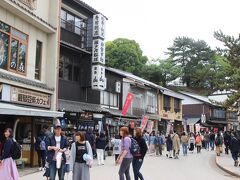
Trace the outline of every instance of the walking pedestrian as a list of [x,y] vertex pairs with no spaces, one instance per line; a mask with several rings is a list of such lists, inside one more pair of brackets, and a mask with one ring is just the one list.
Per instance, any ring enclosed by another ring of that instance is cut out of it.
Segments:
[[176,159],[180,158],[177,156],[179,156],[180,148],[180,140],[179,136],[176,132],[175,130],[174,133],[172,137],[173,147],[173,155],[175,159]]
[[149,149],[151,155],[152,153],[152,156],[155,152],[156,151],[155,146],[155,140],[156,138],[154,130],[150,135],[149,140],[149,145],[150,143]]
[[229,154],[229,148],[231,140],[231,136],[229,132],[227,130],[224,134],[224,140],[225,150],[225,154]]
[[39,169],[40,171],[44,170],[46,161],[46,138],[47,138],[43,130],[42,129],[39,133],[39,134],[36,139],[35,146],[35,150],[37,151],[38,159],[38,163]]
[[161,134],[158,132],[155,138],[155,144],[154,142],[155,145],[156,153],[157,157],[159,154],[161,157],[164,145],[164,140]]
[[193,153],[195,144],[195,138],[193,133],[190,133],[189,144],[189,151]]
[[240,142],[237,138],[237,136],[236,132],[233,132],[232,135],[230,143],[230,148],[233,160],[234,160],[234,166],[237,167],[238,165],[238,156],[240,148]]
[[207,150],[211,149],[209,148],[210,144],[210,135],[208,131],[204,134],[204,135],[205,149]]
[[73,143],[71,149],[70,168],[73,172],[73,176],[72,180],[90,180],[90,169],[89,169],[92,165],[93,158],[92,149],[90,143],[87,141],[86,141],[84,132],[77,132],[75,138],[76,138],[76,142]]
[[61,135],[62,130],[61,125],[62,124],[58,123],[54,126],[54,135],[47,139],[49,140],[46,141],[47,153],[47,160],[49,164],[50,178],[50,180],[55,180],[56,175],[57,171],[58,173],[59,180],[64,180],[65,170],[64,172],[66,160],[65,151],[66,151],[68,147],[68,143],[66,138],[65,137]]
[[100,133],[100,136],[96,138],[96,148],[98,163],[98,165],[104,165],[104,155],[105,149],[107,145],[107,140],[104,133]]
[[86,142],[87,140],[90,144],[93,152],[93,156],[96,155],[95,145],[96,141],[95,143],[95,137],[93,133],[93,130],[91,129],[89,129],[86,134],[85,136],[86,138]]
[[189,139],[185,132],[183,132],[181,137],[181,141],[183,150],[183,155],[186,156],[187,156],[187,152],[188,144]]
[[215,142],[215,133],[212,131],[211,130],[210,137],[210,145],[212,152],[214,150]]
[[147,152],[148,148],[144,139],[142,136],[142,132],[141,128],[137,128],[135,131],[135,139],[137,142],[140,148],[140,154],[136,156],[133,157],[133,161],[132,163],[134,175],[135,180],[141,179],[139,180],[144,180],[144,178],[142,174],[141,172],[140,174],[140,170],[144,161],[144,158]]
[[129,132],[128,127],[122,127],[120,130],[120,135],[122,138],[122,144],[121,153],[118,158],[117,160],[117,164],[120,164],[119,175],[119,180],[125,180],[124,175],[125,173],[126,180],[131,180],[130,174],[129,169],[130,171],[130,166],[133,160],[133,157],[130,151],[131,143],[131,138],[129,136]]
[[202,143],[202,138],[200,134],[201,133],[198,133],[195,141],[197,149],[197,153],[201,153]]
[[220,156],[221,152],[222,144],[223,146],[223,141],[220,133],[218,133],[215,141],[216,151],[217,156]]
[[113,153],[115,156],[115,162],[116,164],[119,154],[120,156],[121,150],[121,140],[119,135],[115,135],[115,138],[111,140],[111,142],[113,145]]
[[167,151],[168,152],[167,155],[168,158],[172,158],[172,156],[173,144],[172,139],[170,133],[167,137],[166,143]]
[[8,128],[6,130],[5,128],[4,134],[3,147],[1,152],[0,153],[0,176],[2,180],[19,180],[19,176],[16,165],[12,157],[13,157],[14,145],[12,137],[13,134],[12,129]]

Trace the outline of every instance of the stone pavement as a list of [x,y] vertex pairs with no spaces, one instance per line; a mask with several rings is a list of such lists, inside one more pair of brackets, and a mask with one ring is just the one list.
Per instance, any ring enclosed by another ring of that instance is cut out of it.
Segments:
[[239,178],[240,180],[240,167],[236,167],[234,166],[234,162],[231,156],[231,154],[227,155],[223,154],[220,155],[222,156],[216,156],[216,163],[218,167],[230,174]]
[[[239,178],[234,177],[217,167],[215,160],[215,153],[213,152],[203,150],[201,154],[192,153],[185,157],[182,154],[178,160],[172,159],[167,159],[166,156],[159,157],[153,156],[147,156],[145,160],[142,168],[142,172],[146,180],[207,180],[239,180]],[[115,166],[113,157],[107,157],[107,159],[104,166],[99,166],[95,165],[91,170],[91,180],[118,180],[118,172],[119,166]],[[45,180],[47,179],[42,177],[42,171],[34,174],[28,175],[20,178],[20,180]],[[133,180],[133,174],[131,169],[132,180]]]

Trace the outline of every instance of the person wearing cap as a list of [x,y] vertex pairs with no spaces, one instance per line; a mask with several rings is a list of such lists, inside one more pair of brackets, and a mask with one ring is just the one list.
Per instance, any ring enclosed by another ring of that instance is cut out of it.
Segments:
[[[62,131],[61,125],[62,124],[58,123],[54,126],[54,136],[49,137],[46,143],[47,151],[47,161],[49,164],[50,176],[50,180],[55,180],[56,174],[58,170],[58,172],[59,180],[64,180],[64,176],[65,172],[64,169],[66,161],[65,151],[66,151],[68,147],[68,143],[67,139],[63,136],[61,135]],[[57,156],[60,152],[62,155],[62,160],[60,168],[57,168]]]

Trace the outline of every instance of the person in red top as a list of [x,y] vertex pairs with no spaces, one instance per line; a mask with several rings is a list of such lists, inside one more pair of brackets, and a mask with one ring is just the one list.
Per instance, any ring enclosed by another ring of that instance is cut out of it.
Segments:
[[197,137],[196,135],[196,140],[195,141],[197,149],[197,153],[201,153],[202,141],[202,139],[200,133],[198,133]]

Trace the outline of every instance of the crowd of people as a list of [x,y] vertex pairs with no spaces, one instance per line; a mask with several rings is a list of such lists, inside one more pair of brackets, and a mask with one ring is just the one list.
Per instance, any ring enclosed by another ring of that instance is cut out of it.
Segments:
[[[237,132],[233,131],[219,132],[208,131],[204,132],[198,132],[198,134],[182,132],[181,134],[174,131],[166,135],[161,132],[154,132],[149,133],[146,131],[142,132],[141,128],[136,128],[133,135],[132,133],[130,136],[128,127],[124,127],[120,128],[119,133],[112,139],[107,138],[104,132],[94,134],[90,131],[86,132],[81,131],[75,133],[70,139],[65,136],[60,124],[55,124],[53,134],[49,131],[46,125],[35,139],[35,149],[38,155],[38,161],[39,169],[48,180],[55,180],[57,174],[59,179],[60,180],[69,179],[70,172],[72,172],[72,180],[90,180],[90,169],[93,164],[93,159],[96,158],[98,166],[103,166],[105,163],[105,149],[111,147],[115,158],[115,164],[120,165],[118,174],[120,180],[130,180],[130,166],[132,165],[133,172],[135,180],[144,180],[144,177],[140,170],[144,162],[144,158],[148,152],[150,156],[163,156],[165,151],[167,158],[179,159],[179,155],[182,150],[183,156],[187,156],[189,152],[194,154],[195,148],[197,153],[200,153],[203,148],[209,151],[216,151],[216,155],[219,156],[224,152],[228,155],[230,150],[234,162],[234,166],[239,166],[238,158],[240,147],[240,139]],[[13,139],[12,130],[8,128],[4,132],[4,142],[0,150],[0,177],[4,179],[14,180],[18,180],[19,176],[16,165],[14,160],[18,158],[16,154],[17,142]]]

